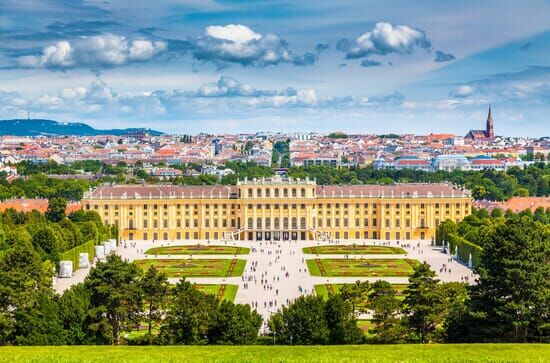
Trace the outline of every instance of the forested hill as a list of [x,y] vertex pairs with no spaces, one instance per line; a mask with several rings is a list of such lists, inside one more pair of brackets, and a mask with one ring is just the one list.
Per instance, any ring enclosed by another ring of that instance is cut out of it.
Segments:
[[110,135],[123,135],[136,132],[147,132],[154,135],[160,135],[163,133],[155,130],[140,128],[112,129],[104,130],[96,129],[84,123],[60,122],[51,120],[39,119],[12,119],[10,120],[0,120],[0,135],[28,136],[51,135],[70,135],[79,136]]

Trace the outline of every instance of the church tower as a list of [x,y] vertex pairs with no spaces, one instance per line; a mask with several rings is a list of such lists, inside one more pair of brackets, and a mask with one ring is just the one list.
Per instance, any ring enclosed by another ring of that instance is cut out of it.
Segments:
[[494,138],[494,122],[492,116],[491,110],[491,106],[489,106],[488,117],[487,116],[486,127],[486,137],[489,138]]

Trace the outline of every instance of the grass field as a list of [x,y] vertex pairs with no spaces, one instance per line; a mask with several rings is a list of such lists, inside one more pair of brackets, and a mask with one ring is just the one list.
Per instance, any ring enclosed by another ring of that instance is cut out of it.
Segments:
[[427,344],[425,345],[372,345],[350,346],[192,346],[151,346],[147,347],[133,346],[116,347],[106,346],[18,347],[0,347],[0,362],[67,363],[77,362],[94,363],[115,362],[119,363],[132,362],[154,363],[161,362],[229,362],[233,363],[248,362],[316,362],[320,363],[337,362],[472,362],[548,362],[550,358],[550,345],[536,344],[482,344],[460,345]]
[[145,260],[137,260],[133,262],[145,269],[154,266],[161,271],[166,273],[168,277],[176,278],[185,277],[226,277],[241,276],[244,270],[246,260],[238,259],[149,259]]
[[413,267],[420,262],[409,259],[311,259],[306,261],[309,271],[312,276],[340,277],[407,277],[413,273]]
[[240,255],[249,254],[250,249],[245,247],[223,246],[207,245],[198,245],[174,246],[154,247],[147,250],[145,254],[152,255]]
[[401,248],[397,247],[380,246],[366,245],[324,245],[326,246],[313,247],[309,247],[303,248],[303,252],[307,254],[363,254],[367,255],[372,254],[406,254],[407,252]]
[[[317,295],[327,299],[330,294],[334,294],[338,293],[344,284],[319,284],[314,286],[316,294]],[[396,290],[396,297],[401,300],[403,297],[402,293],[407,286],[407,284],[391,284]]]
[[221,300],[234,301],[238,289],[238,285],[234,285],[232,284],[228,285],[214,284],[193,284],[193,286],[202,292],[214,295]]

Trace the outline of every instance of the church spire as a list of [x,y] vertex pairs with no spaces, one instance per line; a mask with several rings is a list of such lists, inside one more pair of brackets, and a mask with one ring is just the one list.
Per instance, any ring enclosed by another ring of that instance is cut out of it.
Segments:
[[494,138],[494,122],[492,117],[491,106],[490,104],[489,106],[488,115],[486,125],[486,137],[490,138]]

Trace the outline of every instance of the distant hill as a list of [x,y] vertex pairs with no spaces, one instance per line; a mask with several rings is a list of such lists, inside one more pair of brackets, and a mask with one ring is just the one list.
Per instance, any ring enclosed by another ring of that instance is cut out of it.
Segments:
[[0,120],[0,135],[29,136],[52,135],[90,136],[101,135],[115,135],[119,136],[137,132],[145,132],[157,136],[164,133],[154,130],[142,128],[111,129],[105,130],[96,129],[84,123],[60,122],[51,120],[39,119],[13,119],[11,120]]

